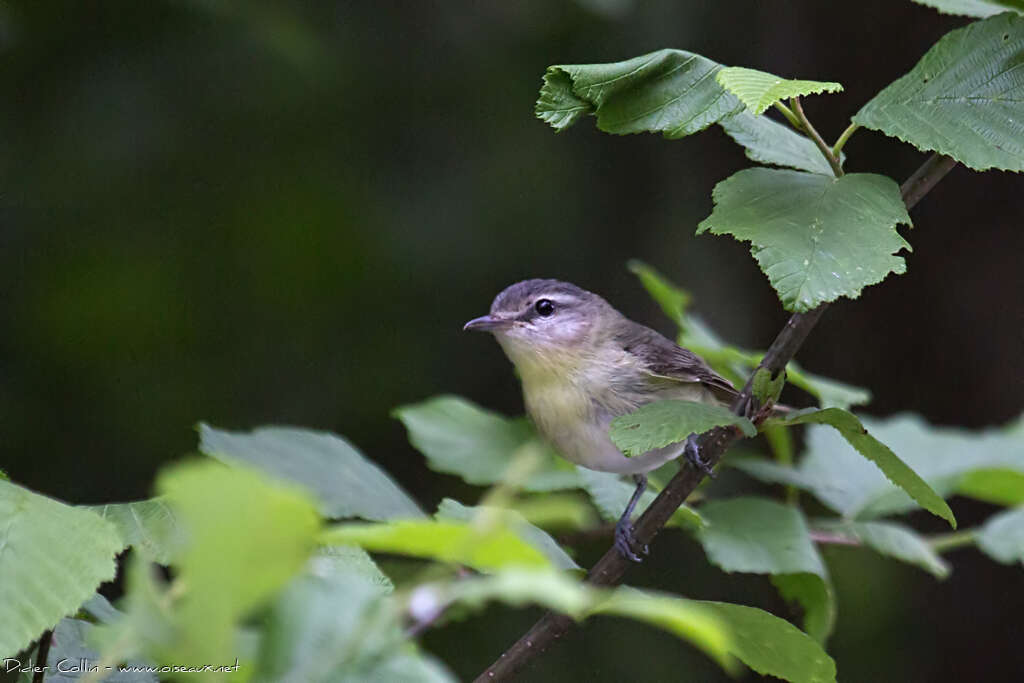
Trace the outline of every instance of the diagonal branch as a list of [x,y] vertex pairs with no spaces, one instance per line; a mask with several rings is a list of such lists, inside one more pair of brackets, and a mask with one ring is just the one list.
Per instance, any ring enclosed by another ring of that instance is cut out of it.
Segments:
[[[478,683],[509,680],[537,657],[569,630],[573,623],[571,617],[548,611],[534,626],[474,680]],[[640,546],[649,544],[675,511],[697,487],[706,475],[692,466],[683,466],[635,523],[634,535]],[[775,339],[758,367],[771,371],[773,378],[789,363],[829,304],[824,304],[808,312],[793,314]],[[901,187],[901,194],[909,210],[943,178],[956,164],[956,160],[934,153]],[[589,571],[586,581],[595,586],[612,586],[620,584],[631,563],[613,547],[607,551]],[[699,444],[702,457],[712,467],[720,461],[725,452],[741,436],[732,428],[717,428],[702,435]],[[732,406],[734,412],[748,416],[755,414],[757,409],[752,387],[755,371]]]

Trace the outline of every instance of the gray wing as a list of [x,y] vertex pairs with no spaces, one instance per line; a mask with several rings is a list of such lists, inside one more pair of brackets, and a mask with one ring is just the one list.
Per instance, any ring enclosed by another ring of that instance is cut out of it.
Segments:
[[617,338],[624,351],[633,355],[640,359],[653,375],[677,381],[700,383],[714,393],[717,398],[724,401],[731,401],[738,393],[732,383],[712,370],[702,358],[690,351],[681,347],[654,330],[629,320],[629,324]]

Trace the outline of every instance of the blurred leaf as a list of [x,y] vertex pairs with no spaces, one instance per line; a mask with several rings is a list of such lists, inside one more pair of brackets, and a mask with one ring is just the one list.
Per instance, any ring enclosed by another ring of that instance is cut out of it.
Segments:
[[866,389],[841,382],[805,371],[795,362],[790,362],[787,366],[787,380],[792,384],[806,391],[816,397],[821,407],[835,407],[849,410],[853,406],[863,405],[871,402],[871,393]]
[[460,475],[467,483],[484,486],[500,482],[517,456],[530,451],[541,459],[541,464],[529,477],[522,487],[530,491],[546,491],[579,487],[579,481],[574,468],[556,456],[553,450],[539,439],[530,423],[524,418],[511,419],[483,409],[462,398],[451,396],[439,396],[421,403],[397,408],[393,413],[407,428],[411,444],[427,457],[428,465],[436,471]]
[[834,629],[837,609],[833,586],[830,581],[812,573],[798,573],[796,574],[776,574],[771,576],[772,582],[786,601],[799,603],[803,611],[803,630],[817,642],[824,645]]
[[173,553],[183,542],[183,531],[171,508],[160,497],[147,500],[126,503],[99,505],[86,507],[114,524],[124,545],[133,547],[147,558],[165,565],[169,563]]
[[115,578],[115,556],[123,546],[115,528],[92,511],[69,506],[4,480],[0,480],[0,601],[4,616],[0,621],[0,657],[13,656],[66,615],[72,613],[93,594],[100,583]]
[[1019,507],[1001,512],[989,518],[976,533],[976,541],[979,548],[993,559],[1005,564],[1024,563],[1024,507]]
[[747,158],[756,162],[794,168],[831,177],[833,173],[830,165],[812,140],[798,133],[788,126],[777,122],[763,115],[756,116],[744,109],[717,122],[733,140],[745,148]]
[[738,97],[752,114],[759,115],[778,101],[804,95],[842,91],[843,87],[840,83],[784,79],[773,74],[744,67],[724,67],[717,72],[716,79],[725,89]]
[[901,139],[924,151],[937,151],[979,171],[994,168],[1024,172],[1024,72],[1020,68],[1021,56],[1024,52],[1024,16],[1007,12],[952,31],[939,40],[909,73],[892,83],[865,105],[852,119],[855,123]]
[[810,423],[819,424],[827,424],[835,428],[858,452],[877,466],[892,483],[900,487],[925,509],[948,521],[952,527],[956,529],[956,521],[951,510],[939,494],[935,492],[921,476],[902,460],[886,445],[871,435],[859,420],[852,414],[837,408],[828,408],[821,410],[803,411],[788,415],[778,420],[779,424],[793,425]]
[[665,314],[680,328],[685,328],[685,311],[691,300],[690,294],[672,283],[651,266],[641,261],[633,259],[629,261],[627,265],[630,271],[640,279],[641,283],[651,297],[662,309]]
[[[796,468],[789,468],[762,461],[731,459],[728,463],[764,481],[794,485],[811,492],[826,505],[847,518],[866,518],[901,512],[914,508],[915,504],[907,494],[890,483],[878,468],[861,457],[836,431],[820,426],[811,426],[806,433],[806,453]],[[1024,474],[1024,437],[1008,429],[992,429],[973,432],[963,429],[932,427],[917,415],[905,414],[882,420],[862,419],[863,423],[882,441],[887,444],[940,495],[948,495],[959,491],[960,484],[972,472],[1005,469]]]
[[186,643],[177,653],[190,661],[214,662],[231,661],[235,658],[234,627],[239,620],[268,599],[304,565],[314,549],[320,522],[313,503],[298,490],[271,480],[266,475],[247,467],[227,468],[210,460],[177,465],[160,472],[156,488],[166,496],[188,533],[189,542],[180,554],[178,579],[186,588],[187,592],[174,616]]
[[[613,522],[618,520],[624,511],[636,487],[623,481],[618,474],[590,470],[579,466],[579,473],[582,480],[584,489],[588,492],[604,520]],[[673,514],[668,524],[686,529],[698,529],[704,525],[704,521],[699,512],[683,503]],[[656,497],[656,492],[649,488],[639,499],[634,515],[638,516],[643,513]]]
[[743,497],[726,500],[711,500],[700,508],[706,524],[697,534],[710,561],[725,571],[771,574],[809,573],[821,577],[826,577],[826,570],[810,538],[808,527],[799,509],[762,498]]
[[354,544],[371,551],[394,553],[462,564],[483,571],[512,566],[550,567],[551,563],[543,553],[520,539],[518,535],[507,529],[489,529],[466,523],[451,521],[404,520],[388,523],[354,524],[335,525],[322,534],[321,541],[328,544]]
[[991,469],[980,469],[968,472],[961,478],[956,488],[957,493],[979,500],[1007,506],[1013,506],[1024,504],[1024,471],[1005,468],[995,468]]
[[748,419],[734,414],[724,406],[679,400],[660,400],[642,406],[632,413],[615,418],[611,423],[610,436],[615,445],[627,456],[637,456],[653,450],[684,441],[691,434],[701,434],[718,426],[735,425],[748,437],[756,436],[756,429]]
[[675,139],[698,132],[743,106],[736,98],[725,91],[713,77],[722,66],[704,57],[680,50],[665,49],[621,62],[584,65],[557,65],[548,67],[536,106],[536,115],[560,132],[586,114],[596,113],[598,129],[608,133],[623,134],[646,132],[662,132],[666,138]]
[[308,573],[315,576],[331,576],[343,574],[350,579],[368,583],[383,593],[391,593],[394,589],[394,585],[390,578],[382,572],[365,550],[357,546],[333,545],[325,545],[318,548],[309,561],[307,569]]
[[[90,633],[94,626],[88,622],[77,619],[65,618],[60,621],[54,629],[50,648],[47,659],[48,671],[44,680],[54,683],[82,680],[88,673],[90,668],[100,666],[101,654],[87,644]],[[104,683],[155,683],[159,680],[155,674],[142,671],[121,671],[116,668],[103,677]],[[144,667],[145,663],[138,661],[130,661],[125,665]]]
[[727,625],[731,633],[732,645],[729,651],[757,673],[773,676],[797,683],[830,683],[835,681],[836,673],[835,663],[814,639],[787,622],[759,609],[736,604],[701,601],[698,605],[711,608]]
[[381,469],[345,440],[331,433],[288,427],[263,427],[249,433],[220,430],[201,423],[199,427],[201,452],[232,464],[243,462],[258,468],[281,480],[295,483],[304,487],[316,497],[319,509],[325,517],[334,518],[358,517],[370,520],[381,520],[424,516],[412,498]]
[[838,533],[862,544],[882,554],[922,568],[940,579],[946,578],[950,571],[948,564],[935,552],[925,539],[909,528],[889,522],[840,522],[818,521],[814,526],[833,533]]
[[1024,0],[912,0],[919,4],[931,7],[945,14],[969,16],[983,18],[1004,12],[1008,10],[1013,10],[1024,14]]
[[509,530],[515,533],[521,540],[540,552],[558,569],[582,569],[548,533],[528,522],[522,515],[512,510],[494,507],[469,507],[449,498],[444,498],[439,505],[437,515],[441,519],[450,519],[463,522],[473,522],[480,515],[490,522],[496,521]]
[[509,508],[519,513],[530,523],[546,529],[554,529],[575,530],[595,525],[597,521],[593,508],[584,493],[549,493],[519,498],[508,503]]
[[717,184],[713,192],[715,206],[712,214],[698,225],[697,233],[730,234],[738,240],[752,242],[751,251],[787,310],[805,312],[841,297],[857,298],[864,287],[882,281],[890,272],[905,273],[904,259],[894,254],[909,245],[894,228],[899,224],[911,224],[897,184],[888,177],[872,174],[848,174],[840,178],[830,178],[818,174],[782,169],[753,168],[744,170]]

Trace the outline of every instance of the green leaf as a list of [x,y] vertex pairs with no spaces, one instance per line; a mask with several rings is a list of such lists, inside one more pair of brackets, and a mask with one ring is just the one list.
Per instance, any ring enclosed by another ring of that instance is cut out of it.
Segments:
[[165,495],[188,533],[188,543],[178,556],[178,579],[188,587],[188,599],[183,601],[173,617],[185,642],[173,650],[190,660],[214,662],[234,661],[234,629],[239,620],[268,599],[304,565],[314,549],[320,522],[313,503],[300,490],[271,480],[261,472],[243,466],[227,468],[213,461],[197,461],[177,465],[161,472],[157,481],[157,490]]
[[1013,13],[1004,13],[950,32],[937,42],[909,73],[892,83],[865,105],[852,119],[855,123],[898,138],[922,150],[940,152],[978,171],[994,168],[1024,172],[1024,71],[1020,67],[1024,46],[1024,17]]
[[833,407],[848,409],[853,406],[868,404],[871,400],[871,392],[866,389],[848,384],[805,371],[795,362],[790,362],[787,366],[787,380],[791,383],[816,397],[821,407]]
[[940,579],[946,578],[950,572],[949,566],[920,535],[905,526],[888,522],[858,522],[846,521],[836,522],[823,520],[815,523],[816,527],[831,533],[838,534],[872,549],[879,553],[921,568]]
[[633,259],[626,264],[629,270],[637,276],[648,293],[659,305],[667,316],[680,328],[685,327],[685,311],[691,300],[689,293],[671,283],[655,269],[651,266],[641,261]]
[[1004,511],[989,518],[976,534],[976,541],[979,548],[995,560],[1005,564],[1024,563],[1024,506]]
[[550,567],[551,563],[543,553],[521,539],[516,533],[504,528],[489,528],[485,526],[453,521],[405,520],[387,523],[334,525],[321,536],[321,542],[329,544],[353,544],[368,550],[421,557],[462,564],[484,571],[513,566],[538,567]]
[[501,482],[514,461],[521,456],[531,456],[539,459],[539,464],[522,486],[528,491],[546,491],[579,487],[579,481],[574,467],[560,458],[537,435],[532,426],[525,418],[511,419],[483,409],[464,399],[452,396],[439,396],[418,404],[397,408],[393,413],[407,428],[411,444],[427,457],[428,465],[436,471],[460,475],[467,483],[484,486]]
[[931,7],[945,14],[969,16],[983,18],[1011,10],[1024,14],[1024,0],[912,0],[919,4]]
[[701,507],[701,514],[707,523],[697,535],[710,561],[725,571],[771,574],[809,573],[823,578],[828,574],[810,538],[806,522],[797,508],[761,498],[742,497],[733,499],[710,501]]
[[1008,506],[1015,506],[1024,504],[1024,471],[1005,468],[995,468],[991,469],[980,469],[968,472],[961,478],[956,488],[957,493],[983,501]]
[[742,67],[724,67],[717,72],[716,79],[725,89],[738,97],[752,114],[759,115],[778,101],[804,95],[828,92],[838,92],[843,90],[842,84],[834,82],[823,82],[803,80],[788,80],[769,73]]
[[72,613],[95,592],[100,583],[113,579],[116,573],[115,556],[123,546],[115,527],[91,511],[69,506],[4,480],[0,480],[0,601],[4,616],[0,621],[0,657],[13,656],[66,615]]
[[444,498],[439,505],[437,515],[441,519],[450,519],[463,522],[472,522],[478,519],[499,523],[503,527],[515,533],[520,539],[540,552],[558,569],[582,569],[548,533],[530,523],[520,514],[512,510],[494,507],[469,507],[449,498]]
[[765,368],[758,368],[755,372],[752,388],[754,395],[762,405],[769,403],[776,403],[786,382],[786,376],[784,372],[780,372],[774,379],[771,372]]
[[[579,472],[583,487],[591,497],[604,520],[615,522],[621,517],[636,486],[623,482],[619,475],[612,473],[600,472],[579,467]],[[697,511],[683,503],[673,514],[668,524],[686,529],[698,529],[704,525],[704,520]],[[649,488],[641,497],[636,507],[635,515],[638,516],[643,513],[656,497],[656,493]]]
[[890,272],[905,273],[905,261],[894,253],[910,245],[894,230],[897,224],[911,224],[897,184],[888,177],[871,174],[850,174],[836,178],[790,170],[754,168],[744,170],[717,184],[713,193],[715,205],[713,214],[699,224],[697,233],[730,234],[739,240],[751,242],[753,255],[775,289],[787,310],[805,312],[825,302],[833,301],[843,296],[856,298],[864,287],[882,281]]
[[611,424],[610,438],[626,456],[642,455],[648,451],[684,441],[690,434],[700,434],[719,426],[735,425],[748,437],[756,436],[756,429],[748,419],[734,414],[723,406],[676,400],[663,400],[646,404],[634,412],[614,419]]
[[777,574],[770,577],[772,582],[786,601],[799,603],[803,611],[803,630],[817,642],[824,645],[834,629],[837,612],[836,599],[831,582],[817,575],[809,573],[799,573],[795,574]]
[[698,132],[742,107],[738,99],[726,92],[713,76],[722,66],[702,56],[679,50],[665,49],[621,62],[584,65],[557,65],[548,67],[536,106],[536,116],[560,132],[586,114],[596,113],[598,129],[608,133],[623,134],[646,132],[662,132],[666,138],[675,139]]
[[759,609],[735,604],[699,601],[700,606],[710,608],[728,626],[732,639],[730,652],[758,673],[773,676],[796,683],[830,683],[835,681],[836,673],[835,663],[814,639],[787,622]]
[[[44,680],[50,683],[61,683],[73,681],[80,681],[91,668],[100,666],[101,654],[87,644],[94,625],[82,620],[66,618],[60,621],[54,629],[47,661],[48,671]],[[103,678],[104,683],[157,683],[158,679],[155,674],[142,671],[120,671],[116,670]],[[144,667],[145,663],[138,661],[130,661],[125,665]]]
[[299,484],[316,496],[319,510],[327,518],[357,517],[370,520],[382,520],[424,516],[412,498],[382,470],[341,437],[328,432],[282,427],[262,427],[249,433],[220,430],[205,424],[199,424],[200,451],[230,464],[246,463],[260,469],[281,480]]
[[128,503],[85,506],[100,516],[114,524],[124,545],[133,547],[147,558],[162,564],[168,564],[171,560],[173,553],[184,541],[183,531],[172,510],[162,498],[152,499]]
[[821,410],[798,412],[784,418],[779,422],[789,425],[813,423],[831,425],[863,456],[874,463],[891,482],[901,488],[925,509],[946,520],[955,528],[957,524],[952,512],[941,496],[935,492],[922,477],[896,455],[890,448],[871,435],[863,425],[852,413],[836,408],[829,408]]
[[[794,168],[831,177],[834,175],[830,165],[812,140],[798,133],[788,126],[777,122],[764,115],[756,116],[744,109],[718,122],[725,132],[737,143],[744,147],[747,158],[761,163]],[[846,155],[841,155],[840,162],[844,160]]]

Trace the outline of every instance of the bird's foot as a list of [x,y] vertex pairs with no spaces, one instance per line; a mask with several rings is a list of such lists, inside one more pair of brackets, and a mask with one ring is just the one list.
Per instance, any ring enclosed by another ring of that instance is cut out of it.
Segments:
[[702,472],[712,479],[717,478],[709,463],[702,457],[697,441],[697,434],[692,434],[686,439],[684,451],[686,461],[698,470]]
[[648,554],[649,550],[647,546],[638,547],[638,543],[634,534],[634,529],[632,524],[628,517],[623,517],[617,523],[615,527],[614,538],[614,547],[628,560],[638,563],[642,562],[642,557],[637,553],[637,549],[644,555]]

